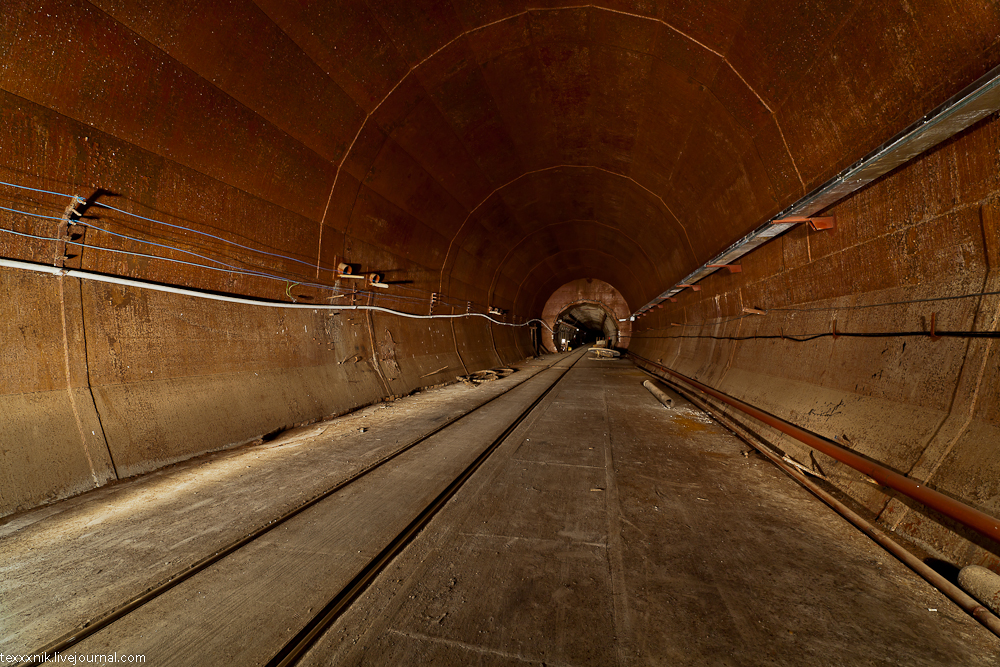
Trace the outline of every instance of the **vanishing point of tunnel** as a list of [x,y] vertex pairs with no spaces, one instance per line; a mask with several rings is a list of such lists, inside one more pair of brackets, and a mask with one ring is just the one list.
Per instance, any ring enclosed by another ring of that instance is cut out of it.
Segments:
[[1000,159],[1000,5],[992,1],[605,0],[589,4],[503,0],[4,0],[0,19],[0,663],[45,664],[59,660],[194,665],[1000,665]]

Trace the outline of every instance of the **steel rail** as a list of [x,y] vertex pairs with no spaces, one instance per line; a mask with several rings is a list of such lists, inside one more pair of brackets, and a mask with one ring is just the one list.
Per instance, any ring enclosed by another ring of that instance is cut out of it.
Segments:
[[662,371],[713,397],[738,409],[760,421],[841,462],[867,475],[883,486],[889,487],[1000,543],[1000,520],[962,502],[928,487],[879,463],[842,446],[831,440],[805,429],[774,415],[634,353],[629,352],[630,356]]
[[399,448],[361,468],[342,480],[271,521],[178,572],[162,583],[148,588],[140,594],[96,619],[88,620],[82,625],[50,642],[43,647],[24,655],[42,656],[42,659],[23,662],[17,667],[34,667],[44,664],[53,653],[62,653],[109,626],[153,600],[296,516],[316,505],[339,491],[461,420],[467,417],[530,381],[546,370],[552,369],[562,360],[558,360],[469,410],[453,417]]
[[506,429],[485,448],[470,465],[466,468],[429,504],[378,554],[343,588],[267,663],[266,667],[288,667],[296,663],[313,645],[316,641],[385,568],[417,535],[434,517],[491,455],[528,417],[580,360],[586,358],[586,348],[580,348],[585,351],[548,387],[508,425]]

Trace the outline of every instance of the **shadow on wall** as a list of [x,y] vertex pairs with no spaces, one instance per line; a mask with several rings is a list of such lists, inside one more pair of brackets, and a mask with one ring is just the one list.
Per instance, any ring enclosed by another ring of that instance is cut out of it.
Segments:
[[[611,344],[617,347],[627,348],[630,342],[631,324],[628,320],[631,311],[622,294],[613,286],[601,280],[587,278],[572,281],[557,289],[548,299],[543,309],[542,319],[548,327],[555,330],[557,321],[567,312],[574,314],[577,321],[569,323],[577,327],[596,330],[600,329],[611,330],[611,322],[602,321],[605,315],[616,320],[613,324],[617,329],[619,339]],[[556,352],[556,343],[550,330],[542,328],[542,345],[550,352]]]

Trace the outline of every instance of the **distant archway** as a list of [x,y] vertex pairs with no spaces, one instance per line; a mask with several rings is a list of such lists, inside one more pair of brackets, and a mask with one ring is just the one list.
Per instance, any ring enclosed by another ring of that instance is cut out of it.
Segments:
[[553,331],[543,330],[541,342],[547,352],[562,351],[569,347],[592,343],[601,338],[607,339],[611,347],[627,348],[631,332],[628,305],[619,291],[609,283],[589,278],[570,281],[553,292],[543,308],[542,319]]
[[585,301],[570,305],[561,311],[555,322],[553,336],[557,348],[561,351],[568,348],[574,348],[584,345],[590,345],[602,340],[607,341],[608,347],[617,347],[619,338],[619,331],[617,319],[602,303]]

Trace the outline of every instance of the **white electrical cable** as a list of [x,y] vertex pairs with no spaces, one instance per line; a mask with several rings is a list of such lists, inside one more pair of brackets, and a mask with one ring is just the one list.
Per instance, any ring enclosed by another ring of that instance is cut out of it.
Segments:
[[413,319],[450,319],[470,317],[480,317],[499,325],[518,327],[526,326],[533,322],[538,322],[547,329],[551,330],[541,319],[533,319],[521,324],[506,323],[492,318],[485,314],[477,313],[426,315],[413,314],[377,306],[358,305],[354,306],[273,302],[247,298],[227,296],[130,279],[111,276],[74,269],[67,269],[3,258],[0,258],[0,267],[14,268],[59,276],[64,276],[180,295],[217,301],[263,307],[306,310],[329,310],[333,311],[360,310],[376,311]]

